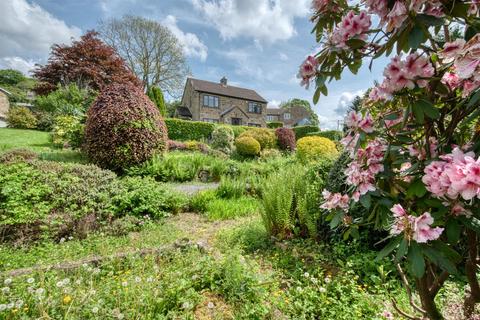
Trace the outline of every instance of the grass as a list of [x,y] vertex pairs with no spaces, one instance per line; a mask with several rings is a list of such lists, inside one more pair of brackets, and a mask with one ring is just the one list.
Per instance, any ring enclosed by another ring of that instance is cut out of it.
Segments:
[[42,152],[52,150],[53,146],[50,140],[50,136],[48,132],[37,131],[33,130],[12,129],[8,128],[0,128],[0,151],[6,151],[10,149],[19,148],[27,148],[38,152]]
[[211,220],[222,220],[233,219],[238,217],[242,217],[258,213],[259,209],[259,202],[257,199],[250,197],[240,197],[242,198],[222,199],[216,199],[210,202],[207,206],[205,214]]

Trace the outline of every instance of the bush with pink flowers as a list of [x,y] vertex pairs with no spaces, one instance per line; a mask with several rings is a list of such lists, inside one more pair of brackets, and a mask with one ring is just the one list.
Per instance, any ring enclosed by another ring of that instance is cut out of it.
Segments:
[[[313,99],[316,104],[321,95],[328,95],[327,83],[340,79],[345,68],[356,75],[366,60],[372,65],[379,58],[392,55],[383,72],[384,80],[374,85],[358,110],[350,112],[346,118],[346,135],[342,142],[351,159],[345,171],[347,188],[339,193],[324,192],[323,208],[333,228],[343,231],[346,237],[370,228],[389,231],[390,235],[384,240],[378,259],[389,258],[395,263],[405,286],[419,296],[411,295],[411,310],[401,310],[392,296],[392,314],[411,319],[443,319],[442,309],[437,306],[436,296],[447,280],[466,279],[468,283],[463,308],[465,318],[471,318],[480,299],[480,285],[477,277],[479,256],[480,222],[480,111],[478,106],[480,102],[480,22],[480,5],[479,1],[374,0],[354,1],[338,0],[314,0],[314,32],[320,44],[319,51],[310,56],[301,64],[298,76],[303,86],[316,85]],[[366,209],[360,213],[352,209],[360,204]]]

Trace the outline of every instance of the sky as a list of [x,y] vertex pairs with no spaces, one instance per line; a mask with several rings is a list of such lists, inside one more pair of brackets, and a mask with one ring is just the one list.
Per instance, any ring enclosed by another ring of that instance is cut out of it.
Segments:
[[[70,43],[72,38],[78,38],[84,31],[95,29],[100,21],[113,17],[120,17],[127,14],[140,16],[157,21],[171,30],[183,45],[185,54],[193,77],[216,82],[225,76],[231,85],[254,89],[269,102],[269,107],[276,107],[283,101],[293,98],[312,100],[313,89],[307,90],[300,86],[296,76],[300,63],[319,47],[310,31],[314,27],[309,18],[311,14],[311,0],[97,0],[0,0],[0,68],[14,68],[26,73],[37,63],[42,64],[47,60],[51,45],[55,43]],[[365,65],[355,77],[346,69],[341,80],[329,84],[329,95],[321,98],[314,108],[319,117],[321,129],[336,129],[338,120],[343,120],[345,109],[356,95],[360,94],[373,85],[374,80],[380,81],[383,66],[375,63],[371,72]]]

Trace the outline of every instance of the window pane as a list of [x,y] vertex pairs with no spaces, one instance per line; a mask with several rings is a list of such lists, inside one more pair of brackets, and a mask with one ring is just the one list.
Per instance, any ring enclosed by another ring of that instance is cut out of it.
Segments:
[[203,98],[203,105],[206,106],[208,105],[208,96],[204,95]]
[[215,97],[215,107],[218,108],[219,106],[219,98],[217,97]]

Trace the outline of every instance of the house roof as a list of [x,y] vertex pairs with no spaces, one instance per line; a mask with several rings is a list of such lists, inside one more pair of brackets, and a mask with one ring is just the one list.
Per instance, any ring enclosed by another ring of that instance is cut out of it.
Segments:
[[178,108],[177,106],[177,111],[178,115],[185,117],[192,117],[192,115],[190,111],[187,107],[179,106]]
[[4,89],[0,87],[0,92],[2,92],[6,94],[7,95],[11,95],[11,93],[5,89]]
[[192,83],[194,90],[202,92],[215,94],[225,96],[237,98],[258,102],[266,103],[268,102],[255,91],[250,89],[243,88],[227,85],[225,86],[220,83],[213,82],[191,78],[187,79]]
[[267,108],[266,112],[268,116],[269,115],[280,115],[282,114],[284,110],[280,108]]
[[237,109],[241,111],[247,118],[250,118],[247,113],[245,113],[242,109],[237,106],[234,106],[222,112],[221,115],[222,117],[227,114],[231,112],[235,109]]

